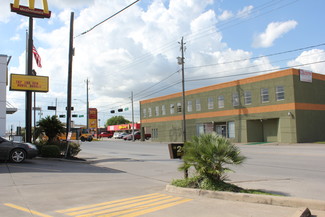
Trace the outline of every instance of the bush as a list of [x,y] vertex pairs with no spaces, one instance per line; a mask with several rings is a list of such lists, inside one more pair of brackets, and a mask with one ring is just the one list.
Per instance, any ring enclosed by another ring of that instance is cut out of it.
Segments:
[[46,146],[42,146],[41,151],[41,156],[44,157],[60,157],[61,153],[61,152],[58,146],[54,145],[44,145]]
[[[64,155],[67,150],[67,145],[66,141],[53,141],[50,143],[46,142],[40,142],[36,143],[36,145],[39,151],[39,155],[43,157],[59,157]],[[68,156],[75,156],[81,151],[80,146],[80,144],[72,142],[70,142],[69,145],[69,149]],[[56,146],[57,148],[55,151],[54,148],[47,148],[50,146]],[[48,152],[52,150],[55,152],[52,155]],[[43,155],[44,149],[44,148],[47,149]],[[57,154],[57,149],[59,150],[59,154]]]
[[200,182],[205,182],[204,185],[210,185],[213,183],[218,183],[226,179],[226,173],[232,171],[225,165],[238,165],[242,163],[245,159],[245,157],[241,155],[239,148],[234,145],[227,139],[216,134],[203,134],[199,136],[194,136],[191,142],[186,142],[183,147],[184,153],[183,158],[183,164],[179,168],[179,170],[186,171],[193,167],[195,172],[195,176],[198,176]]

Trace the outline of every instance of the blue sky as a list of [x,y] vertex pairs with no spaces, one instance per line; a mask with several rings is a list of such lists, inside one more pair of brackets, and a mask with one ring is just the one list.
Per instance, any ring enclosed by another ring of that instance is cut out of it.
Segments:
[[[245,77],[244,75],[224,78],[219,77],[253,72],[257,75],[288,67],[304,68],[317,73],[325,74],[325,63],[316,63],[325,60],[324,45],[278,55],[273,54],[323,44],[325,36],[322,23],[325,18],[323,11],[325,4],[324,0],[206,0],[140,0],[138,3],[84,35],[75,38],[74,45],[76,52],[73,64],[73,102],[76,114],[86,114],[86,85],[85,80],[89,79],[90,107],[98,108],[101,125],[112,116],[109,110],[131,107],[130,100],[131,91],[134,91],[136,120],[139,120],[139,100],[160,96],[181,91],[179,68],[176,59],[180,54],[178,41],[183,37],[186,44],[185,61],[185,78],[190,81],[186,82],[186,90]],[[48,0],[49,8],[52,12],[51,19],[34,19],[34,44],[42,59],[43,68],[37,68],[34,61],[34,67],[38,74],[50,77],[50,92],[37,94],[37,106],[43,108],[43,116],[55,114],[46,107],[51,106],[58,100],[58,114],[65,114],[68,64],[68,39],[70,15],[71,11],[75,12],[74,35],[77,36],[128,5],[135,1],[117,0],[108,1],[100,0]],[[9,4],[14,0],[3,0],[0,4],[0,38],[1,42],[0,53],[12,56],[8,73],[25,74],[25,35],[28,28],[28,18],[10,12]],[[12,126],[24,126],[25,93],[7,90],[7,101],[19,109],[17,113],[7,116],[7,130]],[[82,124],[86,122],[84,118],[75,118],[75,123]],[[131,119],[130,110],[119,114]],[[21,5],[28,5],[28,1],[21,0]],[[40,1],[36,1],[37,7],[42,8]]]

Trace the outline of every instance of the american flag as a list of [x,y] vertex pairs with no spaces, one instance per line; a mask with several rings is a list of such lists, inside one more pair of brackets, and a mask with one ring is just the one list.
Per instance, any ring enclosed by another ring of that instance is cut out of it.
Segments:
[[32,49],[34,56],[34,57],[36,61],[38,67],[41,68],[42,68],[41,62],[41,58],[37,51],[35,47],[33,45],[33,51]]

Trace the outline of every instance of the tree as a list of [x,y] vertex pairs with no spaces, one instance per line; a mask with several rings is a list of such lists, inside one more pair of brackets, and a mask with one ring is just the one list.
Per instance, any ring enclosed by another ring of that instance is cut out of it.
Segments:
[[53,142],[58,135],[65,132],[64,126],[58,118],[55,115],[51,117],[49,116],[48,116],[40,120],[37,124],[37,125],[39,132],[44,133],[48,138],[48,143],[49,143]]
[[184,149],[183,164],[178,168],[181,170],[187,170],[194,166],[196,174],[199,178],[200,181],[207,181],[211,183],[218,183],[223,182],[226,177],[225,173],[233,170],[226,167],[227,163],[229,165],[233,164],[237,165],[242,163],[247,157],[242,156],[238,147],[234,145],[227,139],[223,137],[216,134],[202,134],[202,135],[193,137],[193,141],[184,143]]
[[116,116],[112,117],[106,121],[105,127],[110,126],[108,125],[113,125],[126,124],[130,123],[130,121],[126,119],[122,116]]

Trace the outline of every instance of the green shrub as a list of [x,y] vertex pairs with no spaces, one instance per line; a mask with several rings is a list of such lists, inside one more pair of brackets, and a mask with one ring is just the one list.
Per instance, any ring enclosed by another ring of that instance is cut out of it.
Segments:
[[61,156],[61,152],[58,146],[54,145],[44,145],[43,147],[42,145],[41,152],[41,156],[44,157],[55,157],[53,158],[59,157]]
[[77,156],[80,151],[81,151],[80,146],[80,144],[72,142],[70,142],[69,147],[69,154],[67,155],[72,156]]

